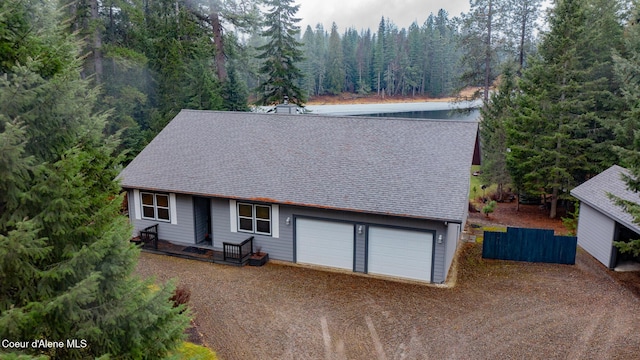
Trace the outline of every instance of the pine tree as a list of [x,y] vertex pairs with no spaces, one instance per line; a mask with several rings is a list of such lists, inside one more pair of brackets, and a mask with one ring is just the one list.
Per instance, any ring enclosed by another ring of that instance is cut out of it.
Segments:
[[259,97],[256,103],[264,105],[282,102],[286,95],[292,103],[303,105],[306,99],[298,84],[302,74],[297,65],[303,60],[302,44],[295,39],[300,32],[300,28],[296,24],[301,20],[295,17],[300,5],[292,5],[293,0],[267,0],[266,4],[271,7],[266,15],[265,24],[268,28],[261,34],[269,39],[267,44],[258,48],[262,52],[258,57],[265,60],[259,71],[267,77],[259,86],[258,91]]
[[359,36],[357,32],[353,27],[346,30],[342,40],[342,50],[344,58],[345,79],[344,90],[348,92],[354,93],[356,92],[359,78],[358,73],[357,57],[358,41]]
[[384,17],[382,17],[379,26],[378,31],[375,37],[375,44],[373,50],[373,73],[372,84],[374,84],[378,95],[383,94],[385,86],[384,81],[384,71],[386,67],[385,56],[387,47],[386,40],[387,26]]
[[595,155],[592,151],[593,140],[589,135],[589,128],[598,121],[594,111],[593,100],[601,90],[602,81],[591,76],[589,61],[583,55],[582,48],[587,47],[585,2],[581,0],[560,0],[549,17],[550,32],[546,34],[540,47],[540,59],[533,61],[532,66],[524,71],[520,87],[522,95],[517,100],[517,112],[510,128],[508,146],[513,150],[508,155],[513,180],[523,183],[528,191],[534,193],[551,193],[549,217],[556,218],[558,199],[567,196],[570,189],[585,180],[586,176],[597,172],[597,166],[592,160]]
[[493,183],[498,184],[498,192],[499,200],[502,200],[504,185],[509,184],[511,180],[508,170],[506,161],[507,149],[507,123],[513,115],[514,101],[517,93],[516,82],[516,78],[512,66],[507,65],[503,71],[497,91],[491,94],[489,101],[485,103],[481,110],[482,121],[480,123],[480,135],[482,147],[482,177],[485,183]]
[[586,0],[586,21],[588,25],[585,32],[586,46],[581,47],[580,57],[585,62],[584,66],[589,69],[589,77],[598,82],[597,89],[593,94],[592,109],[596,118],[590,125],[589,136],[594,141],[592,161],[598,165],[598,171],[602,171],[615,163],[619,163],[619,157],[611,146],[628,146],[624,137],[617,138],[614,130],[619,124],[619,120],[622,116],[619,111],[624,108],[624,101],[620,91],[621,85],[619,80],[614,76],[614,65],[613,54],[622,52],[624,47],[624,37],[623,18],[624,14],[622,1],[594,0]]
[[356,52],[358,77],[357,84],[357,94],[368,94],[371,90],[370,75],[372,71],[373,44],[370,30],[368,29],[362,33],[359,39]]
[[489,90],[497,75],[496,68],[496,63],[498,62],[495,45],[498,31],[497,26],[500,22],[497,18],[496,10],[499,6],[497,2],[505,0],[471,0],[470,4],[471,8],[469,13],[464,15],[462,19],[463,25],[463,31],[460,44],[463,50],[464,54],[462,61],[464,65],[464,71],[460,77],[462,83],[467,86],[482,86],[483,90],[483,100],[488,102]]
[[329,93],[334,95],[342,93],[345,79],[344,58],[340,36],[338,32],[336,23],[334,22],[329,36],[328,59],[327,65],[326,88]]
[[239,81],[236,66],[229,62],[228,71],[228,76],[227,81],[223,84],[222,95],[223,93],[224,102],[222,106],[225,111],[249,111],[249,108],[247,100],[248,97],[246,87],[243,83]]
[[301,64],[301,70],[304,76],[301,86],[302,90],[304,91],[306,96],[310,96],[317,95],[316,90],[317,89],[316,82],[317,77],[316,74],[317,68],[314,63],[315,33],[309,24],[305,30],[302,39],[304,45],[303,51],[306,55]]
[[314,70],[316,87],[315,94],[318,95],[326,94],[325,83],[328,53],[328,35],[324,28],[320,23],[316,25],[313,51],[311,54],[311,59]]
[[507,0],[502,2],[499,11],[502,15],[502,26],[504,33],[504,53],[509,54],[510,60],[518,63],[518,75],[525,66],[526,57],[534,52],[535,48],[533,43],[535,26],[538,19],[542,0]]
[[[624,106],[621,120],[615,123],[614,131],[619,142],[617,149],[621,156],[622,164],[630,170],[630,175],[624,178],[629,190],[640,193],[640,131],[640,105],[638,101],[640,94],[640,26],[638,22],[640,10],[637,6],[632,12],[632,16],[625,29],[624,49],[616,54],[614,58],[615,62],[614,72],[620,84]],[[633,216],[634,223],[640,225],[640,204],[611,196],[613,200],[627,212]],[[615,244],[622,252],[640,256],[640,239],[636,239],[629,242],[616,242]]]
[[[40,63],[42,59],[16,59],[0,79],[0,148],[3,154],[0,169],[0,338],[21,341],[40,339],[63,342],[67,339],[86,339],[88,347],[82,348],[24,349],[28,355],[44,354],[54,359],[92,358],[108,355],[114,358],[161,358],[180,343],[189,319],[170,303],[171,286],[155,291],[150,285],[132,276],[139,251],[129,243],[131,228],[126,218],[120,214],[122,199],[120,186],[114,179],[117,175],[121,158],[116,151],[118,143],[115,138],[102,136],[108,114],[96,112],[97,94],[81,76],[81,63],[78,44],[58,26],[53,23],[27,35],[26,41],[14,44],[18,48],[39,43],[39,51],[54,52],[58,61],[55,71]],[[58,18],[50,8],[46,14],[48,19]],[[25,2],[12,0],[11,6],[18,8]]]
[[416,22],[415,22],[410,25],[407,37],[408,45],[408,55],[407,84],[411,91],[412,96],[415,96],[417,92],[419,92],[424,80],[425,69],[423,67],[424,46],[425,38],[424,34]]

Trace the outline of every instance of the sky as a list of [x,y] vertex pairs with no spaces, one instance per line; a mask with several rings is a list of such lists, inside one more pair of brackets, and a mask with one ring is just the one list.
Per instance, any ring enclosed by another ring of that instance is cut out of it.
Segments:
[[458,16],[463,12],[468,12],[470,8],[469,0],[297,0],[296,4],[301,6],[296,16],[302,20],[298,23],[303,33],[308,24],[314,29],[317,23],[322,23],[326,30],[330,31],[332,22],[336,22],[341,34],[347,27],[353,27],[358,31],[368,28],[375,32],[382,17],[388,18],[399,28],[408,28],[411,23],[415,21],[421,26],[431,13],[436,14],[442,8],[448,12],[450,18]]

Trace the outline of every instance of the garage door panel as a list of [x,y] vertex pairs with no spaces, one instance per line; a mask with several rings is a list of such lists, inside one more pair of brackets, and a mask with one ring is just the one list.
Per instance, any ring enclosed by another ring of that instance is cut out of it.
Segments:
[[353,224],[311,219],[296,219],[296,262],[302,263],[326,266],[344,269],[353,270],[354,236]]
[[406,278],[431,281],[432,256],[433,252],[433,233],[410,230],[370,226],[369,233],[368,272],[373,274],[377,274],[395,276]]

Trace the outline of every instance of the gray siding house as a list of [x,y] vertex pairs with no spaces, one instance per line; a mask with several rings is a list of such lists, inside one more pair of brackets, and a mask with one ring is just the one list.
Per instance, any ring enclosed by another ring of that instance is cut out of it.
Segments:
[[580,206],[577,237],[580,246],[608,268],[614,268],[622,261],[631,260],[628,255],[619,253],[618,249],[613,245],[613,241],[625,241],[640,238],[640,226],[634,223],[631,215],[627,213],[610,199],[608,193],[626,200],[640,203],[640,195],[627,189],[626,184],[622,178],[623,174],[628,175],[629,171],[619,166],[615,165],[570,191],[572,195],[580,201]]
[[474,122],[304,115],[242,113],[182,110],[158,135],[118,176],[128,195],[129,215],[136,234],[147,226],[158,224],[159,238],[177,244],[201,246],[221,250],[223,242],[239,243],[253,235],[255,243],[273,259],[357,272],[440,283],[445,281],[467,216],[470,167],[474,153],[478,125]]

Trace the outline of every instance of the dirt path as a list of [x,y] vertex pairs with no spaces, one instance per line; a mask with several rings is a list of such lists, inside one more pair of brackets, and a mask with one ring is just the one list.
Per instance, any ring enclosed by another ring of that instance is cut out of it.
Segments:
[[505,358],[586,359],[634,359],[640,346],[640,302],[632,293],[601,271],[593,259],[580,250],[576,266],[506,262],[481,259],[479,246],[469,244],[461,260],[458,285],[452,289],[400,283],[273,264],[260,268],[238,268],[148,254],[141,255],[138,271],[143,276],[155,275],[162,281],[174,277],[192,290],[191,303],[206,344],[217,351],[222,359],[488,359]]

